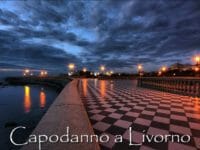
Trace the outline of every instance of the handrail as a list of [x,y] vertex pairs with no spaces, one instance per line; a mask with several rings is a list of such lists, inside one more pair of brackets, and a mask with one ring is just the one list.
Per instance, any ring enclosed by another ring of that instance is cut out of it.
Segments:
[[141,87],[153,89],[169,92],[179,94],[191,96],[195,96],[200,97],[200,78],[184,77],[141,77],[137,79],[138,81],[138,86]]

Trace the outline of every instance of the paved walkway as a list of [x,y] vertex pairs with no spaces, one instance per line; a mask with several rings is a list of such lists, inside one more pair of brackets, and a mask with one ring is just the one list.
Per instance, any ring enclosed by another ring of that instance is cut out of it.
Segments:
[[[115,81],[105,80],[96,80],[82,79],[79,83],[79,91],[84,104],[93,127],[96,134],[100,135],[105,134],[109,135],[110,139],[108,143],[100,144],[102,149],[119,149],[123,150],[130,149],[138,149],[147,150],[156,149],[169,150],[191,150],[200,148],[200,99],[184,96],[151,90],[136,87],[136,81],[130,80],[121,80]],[[181,137],[186,133],[192,137],[190,143],[182,143],[172,142],[172,140],[168,140],[168,142],[156,143],[154,142],[142,141],[143,135],[175,135],[175,134]],[[142,143],[142,146],[130,146],[129,144],[130,140],[128,127],[132,127],[132,143]],[[118,143],[114,142],[115,135],[123,135],[123,143]]]

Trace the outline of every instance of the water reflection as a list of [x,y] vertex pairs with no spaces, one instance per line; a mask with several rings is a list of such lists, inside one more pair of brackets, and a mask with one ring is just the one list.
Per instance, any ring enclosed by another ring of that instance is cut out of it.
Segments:
[[28,86],[24,86],[24,109],[25,113],[26,113],[30,112],[31,106],[31,100],[30,91],[30,87]]
[[88,80],[87,79],[83,79],[82,81],[83,85],[82,83],[83,89],[83,95],[86,96],[87,96],[87,90]]
[[44,91],[42,89],[40,92],[40,108],[44,108],[46,104],[46,95]]
[[106,85],[105,80],[100,80],[100,91],[101,97],[105,97],[106,89]]

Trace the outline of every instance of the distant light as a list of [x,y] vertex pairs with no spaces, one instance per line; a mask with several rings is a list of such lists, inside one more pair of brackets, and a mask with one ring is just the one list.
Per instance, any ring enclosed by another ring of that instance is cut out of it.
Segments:
[[43,70],[42,72],[41,70],[40,75],[43,76],[44,74]]
[[168,69],[164,66],[162,68],[163,73],[164,72]]
[[87,68],[83,68],[83,71],[84,73],[87,72]]
[[200,70],[199,67],[195,67],[195,71],[198,72]]
[[74,70],[75,66],[75,64],[71,63],[68,65],[69,70]]
[[144,68],[143,67],[140,63],[137,67],[139,72],[140,71]]
[[195,60],[198,65],[200,62],[200,56],[195,56]]
[[158,73],[159,77],[162,73],[160,70]]
[[95,77],[99,75],[98,74],[96,71],[94,74]]
[[110,72],[107,71],[106,74],[108,76],[110,76]]
[[103,73],[104,72],[106,68],[104,68],[106,67],[102,65],[101,67],[100,65],[100,69]]
[[24,69],[26,70],[23,72],[28,73],[31,71],[29,69]]
[[43,77],[48,75],[48,72],[44,70],[43,69],[40,73],[40,77],[41,75]]
[[114,73],[111,69],[110,74],[112,75]]

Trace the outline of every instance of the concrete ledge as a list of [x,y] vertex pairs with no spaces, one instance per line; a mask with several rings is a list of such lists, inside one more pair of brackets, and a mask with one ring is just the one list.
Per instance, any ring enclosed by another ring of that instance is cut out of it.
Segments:
[[[66,134],[66,126],[70,127],[70,136],[71,134],[82,135],[94,135],[93,129],[90,123],[84,106],[80,98],[77,88],[77,80],[73,80],[65,87],[56,99],[47,112],[43,117],[35,129],[32,134],[37,135],[51,135],[55,134],[60,136],[64,134]],[[99,150],[99,144],[95,142],[91,143],[59,143],[61,142],[55,143],[51,143],[47,142],[49,143],[42,143],[42,150],[76,150],[80,149],[85,150]],[[21,150],[38,150],[38,143],[31,143],[21,148],[23,149]]]

